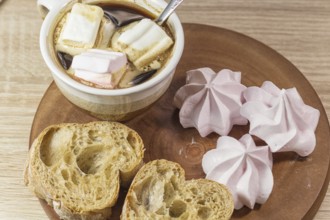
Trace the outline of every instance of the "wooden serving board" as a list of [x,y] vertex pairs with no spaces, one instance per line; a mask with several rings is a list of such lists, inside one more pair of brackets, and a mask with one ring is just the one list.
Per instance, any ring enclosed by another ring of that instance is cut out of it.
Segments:
[[[178,110],[172,104],[174,95],[179,88],[185,84],[186,71],[203,67],[210,67],[216,72],[226,68],[236,71],[241,71],[243,84],[247,86],[259,86],[266,80],[273,81],[279,88],[287,88],[296,87],[303,98],[305,103],[319,109],[321,114],[319,123],[316,132],[317,144],[315,150],[310,156],[303,158],[292,152],[273,154],[274,160],[273,172],[274,178],[274,187],[271,195],[265,204],[256,206],[253,210],[244,208],[234,212],[232,219],[312,219],[319,207],[325,195],[329,182],[330,136],[328,120],[325,111],[319,98],[310,84],[296,67],[275,51],[260,42],[238,33],[224,29],[209,26],[194,24],[184,24],[185,40],[185,49],[171,86],[161,99],[142,115],[124,123],[137,131],[144,141],[146,150],[144,162],[162,158],[180,163],[185,170],[187,179],[205,177],[201,165],[202,155],[207,151],[214,148],[219,135],[213,134],[202,139],[195,128],[183,129],[179,122]],[[53,82],[43,96],[37,111],[31,130],[30,144],[45,127],[54,124],[66,122],[83,123],[98,120],[82,111],[66,100]],[[118,203],[113,209],[113,219],[118,219],[126,192],[122,189]],[[229,135],[238,138],[248,132],[248,126],[235,126]],[[54,211],[41,199],[41,204],[51,219],[58,219]]]

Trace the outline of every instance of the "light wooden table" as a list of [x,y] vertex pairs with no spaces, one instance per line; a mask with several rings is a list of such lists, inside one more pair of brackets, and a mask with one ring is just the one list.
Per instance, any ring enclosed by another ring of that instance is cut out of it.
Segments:
[[[0,160],[0,219],[47,219],[47,217],[36,199],[23,184],[23,169],[28,150],[29,134],[32,121],[40,100],[52,79],[39,51],[38,37],[40,28],[42,22],[36,9],[36,0],[6,0],[0,7]],[[207,24],[222,27],[240,32],[256,39],[268,45],[283,55],[295,65],[306,77],[314,87],[323,103],[329,119],[330,115],[330,0],[324,0],[220,0],[186,0],[176,11],[183,22]],[[327,194],[315,218],[319,220],[324,219],[330,219],[330,190]]]

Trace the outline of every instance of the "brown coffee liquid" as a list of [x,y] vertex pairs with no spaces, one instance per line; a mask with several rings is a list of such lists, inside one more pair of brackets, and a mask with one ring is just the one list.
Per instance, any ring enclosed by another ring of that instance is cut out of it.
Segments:
[[115,2],[110,2],[108,3],[101,3],[96,5],[100,6],[104,11],[106,15],[106,12],[112,12],[117,11],[119,15],[121,13],[119,12],[124,12],[131,13],[133,17],[135,15],[140,15],[146,18],[154,19],[157,17],[149,11],[145,9],[134,4],[128,2],[120,4],[121,3]]
[[[105,3],[101,3],[95,4],[103,9],[105,18],[111,20],[117,27],[119,31],[123,27],[135,21],[140,20],[144,18],[148,18],[153,20],[157,17],[153,13],[135,4],[128,2],[109,2]],[[74,79],[86,85],[98,88],[100,88],[92,83],[83,80],[74,76],[69,70],[72,60],[72,56],[68,54],[58,51],[56,51],[58,61],[66,72]],[[130,87],[136,85],[134,82],[134,75],[137,75],[137,71],[132,63],[128,62],[128,69],[125,74],[118,86],[117,89],[122,88]],[[152,75],[144,74],[149,77],[141,80],[140,83],[142,83],[152,76],[157,74],[163,67],[167,61],[170,56],[172,48],[171,48],[164,53],[160,55],[157,59],[161,64],[161,68],[157,70],[155,74]],[[169,36],[174,40],[173,35],[171,32],[169,27],[165,24],[162,27]],[[58,29],[54,34],[54,39],[58,39],[59,35]],[[143,76],[144,72],[150,72],[147,66],[146,69],[138,74]],[[63,26],[63,21],[58,23],[58,26]],[[108,48],[111,49],[111,46]]]

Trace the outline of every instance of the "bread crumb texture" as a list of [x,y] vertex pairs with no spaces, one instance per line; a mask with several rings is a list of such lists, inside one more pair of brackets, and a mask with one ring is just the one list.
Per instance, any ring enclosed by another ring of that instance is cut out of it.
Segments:
[[178,219],[182,220],[187,219],[210,219],[219,220],[230,219],[234,208],[234,203],[231,194],[227,188],[223,185],[213,181],[204,179],[195,179],[186,181],[184,171],[179,164],[165,160],[155,160],[143,166],[135,177],[127,194],[122,212],[121,219],[131,220],[136,219]]
[[127,185],[133,178],[137,170],[141,167],[144,150],[142,139],[135,131],[122,124],[114,122],[93,122],[85,124],[66,124],[54,125],[47,128],[40,134],[31,147],[25,175],[25,182],[34,193],[40,198],[44,199],[52,206],[62,219],[105,219],[111,215],[111,207],[116,203],[118,196],[120,183],[122,178],[122,184]]

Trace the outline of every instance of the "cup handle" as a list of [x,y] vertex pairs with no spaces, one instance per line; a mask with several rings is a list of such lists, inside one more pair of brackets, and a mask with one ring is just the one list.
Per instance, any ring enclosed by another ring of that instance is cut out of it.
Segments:
[[37,6],[40,16],[41,14],[42,19],[44,19],[48,13],[50,11],[55,7],[58,5],[64,4],[68,2],[70,2],[70,0],[37,0]]

